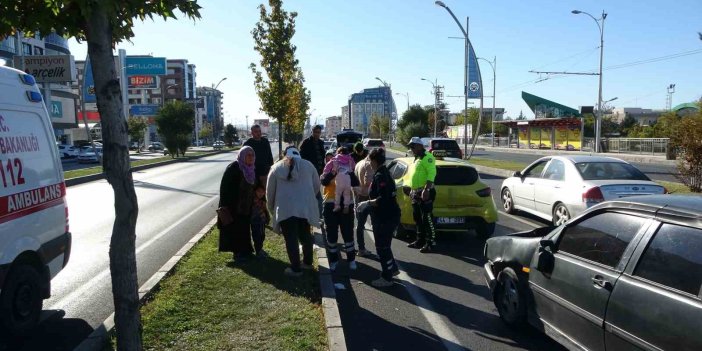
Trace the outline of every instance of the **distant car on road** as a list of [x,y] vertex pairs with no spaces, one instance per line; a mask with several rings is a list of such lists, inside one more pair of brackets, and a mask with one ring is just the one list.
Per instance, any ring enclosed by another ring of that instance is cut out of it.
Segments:
[[332,145],[333,142],[331,141],[324,141],[324,149],[325,151],[329,150]]
[[81,149],[79,154],[77,158],[78,163],[100,163],[102,160],[102,147],[96,146],[94,152],[92,146],[85,146],[81,148]]
[[456,158],[461,159],[463,158],[463,153],[456,140],[449,138],[434,138],[426,137],[421,139],[425,149],[430,152],[436,151],[440,151],[445,152],[446,157]]
[[549,227],[488,239],[484,249],[485,257],[484,274],[500,317],[508,325],[519,328],[529,324],[572,350],[702,350],[702,215],[702,197],[679,195],[653,195],[629,197],[606,202],[593,207],[559,228]]
[[163,144],[160,142],[153,142],[148,146],[148,150],[152,152],[157,151],[165,149],[164,148]]
[[665,188],[654,182],[634,166],[624,161],[615,158],[594,156],[550,156],[539,159],[521,171],[515,172],[513,176],[504,180],[500,189],[503,208],[507,213],[512,213],[516,210],[524,211],[553,222],[556,225],[560,225],[592,206],[603,201],[638,195],[662,194],[666,192]]
[[224,146],[224,142],[222,141],[217,141],[213,143],[213,149],[216,150],[221,150]]
[[78,156],[79,152],[79,149],[73,146],[63,144],[59,144],[58,147],[59,154],[62,159],[70,158],[74,158]]
[[[474,228],[479,238],[488,238],[494,233],[498,214],[494,201],[491,195],[491,188],[481,180],[477,170],[467,162],[457,159],[443,159],[437,154],[437,174],[435,180],[436,197],[433,211],[435,228],[440,231],[458,231],[463,232]],[[410,188],[404,184],[409,184],[411,176],[409,170],[415,158],[406,157],[392,160],[388,165],[389,172],[395,181],[398,189],[397,201],[401,209],[401,216],[399,232],[405,229],[412,230],[416,227],[412,212],[411,199],[408,195]]]
[[364,140],[363,144],[366,149],[370,151],[377,149],[384,149],[385,147],[384,143],[382,139],[364,139]]
[[137,142],[131,142],[129,148],[129,150],[138,150],[140,147],[139,143]]

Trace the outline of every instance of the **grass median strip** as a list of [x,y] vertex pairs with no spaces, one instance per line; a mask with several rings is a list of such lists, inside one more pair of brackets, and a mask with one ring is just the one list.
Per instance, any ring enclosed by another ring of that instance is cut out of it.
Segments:
[[[101,166],[92,167],[67,171],[64,172],[64,179],[68,179],[91,175],[103,173],[103,167]],[[164,162],[174,159],[170,156],[163,156],[150,159],[146,159],[138,160],[131,161],[131,168],[135,167],[145,165]],[[180,157],[177,159],[187,159],[190,157],[195,157],[207,155],[214,153],[211,151],[205,151],[203,152],[188,152],[185,157]],[[236,147],[232,149],[224,149],[227,150],[233,151],[239,149]]]
[[215,228],[200,241],[177,266],[173,274],[162,281],[159,290],[142,308],[143,332],[145,349],[150,350],[327,350],[327,344],[317,271],[306,271],[301,278],[287,278],[283,272],[288,263],[284,240],[281,236],[268,231],[265,248],[271,257],[234,265],[231,261],[231,254],[217,252],[219,232]]

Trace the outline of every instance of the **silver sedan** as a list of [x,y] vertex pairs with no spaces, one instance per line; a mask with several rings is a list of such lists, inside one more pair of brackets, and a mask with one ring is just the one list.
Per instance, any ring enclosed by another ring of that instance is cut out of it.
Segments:
[[551,221],[556,225],[560,225],[592,206],[601,202],[636,195],[662,194],[666,192],[665,188],[654,182],[634,166],[624,161],[615,158],[594,156],[552,156],[539,159],[521,171],[504,180],[501,189],[501,198],[505,212],[510,213],[520,210]]

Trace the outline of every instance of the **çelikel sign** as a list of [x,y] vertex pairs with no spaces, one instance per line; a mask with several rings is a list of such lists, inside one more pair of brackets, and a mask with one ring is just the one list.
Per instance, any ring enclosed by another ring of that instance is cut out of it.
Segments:
[[47,83],[76,81],[76,72],[74,58],[70,55],[39,55],[35,56],[14,56],[14,66],[20,68],[24,67],[25,72],[34,76],[37,82]]

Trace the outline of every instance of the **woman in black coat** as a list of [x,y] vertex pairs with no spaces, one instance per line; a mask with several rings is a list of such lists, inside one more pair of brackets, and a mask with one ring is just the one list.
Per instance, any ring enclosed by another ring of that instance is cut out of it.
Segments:
[[219,246],[219,252],[232,252],[234,261],[239,262],[248,260],[254,252],[251,240],[250,220],[254,194],[255,172],[255,152],[251,147],[245,146],[240,150],[236,161],[230,164],[225,171],[220,186],[220,197],[219,206],[220,210],[226,208],[233,219],[232,223],[223,226],[221,213],[218,219],[218,227],[220,229]]

